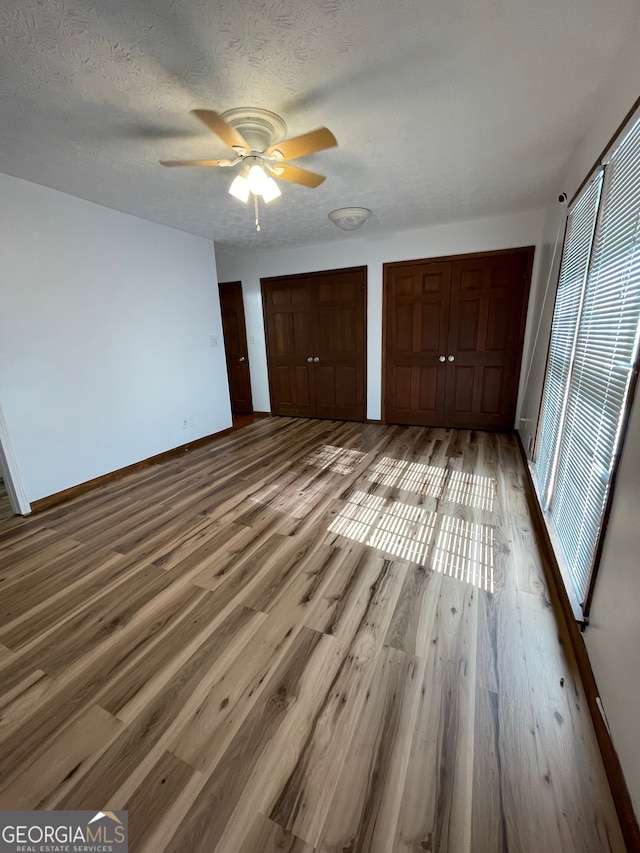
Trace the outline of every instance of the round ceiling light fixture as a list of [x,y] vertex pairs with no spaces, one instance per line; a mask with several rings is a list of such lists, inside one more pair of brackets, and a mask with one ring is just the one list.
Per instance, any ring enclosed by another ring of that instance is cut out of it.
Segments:
[[360,207],[347,207],[332,211],[328,215],[331,221],[339,228],[346,231],[356,230],[371,216],[371,210]]

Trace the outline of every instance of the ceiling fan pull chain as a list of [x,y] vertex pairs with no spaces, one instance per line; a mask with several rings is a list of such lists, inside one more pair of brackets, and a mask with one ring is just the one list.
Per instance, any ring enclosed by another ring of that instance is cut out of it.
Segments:
[[260,232],[259,216],[258,203],[258,196],[254,194],[254,202],[255,216],[256,232]]

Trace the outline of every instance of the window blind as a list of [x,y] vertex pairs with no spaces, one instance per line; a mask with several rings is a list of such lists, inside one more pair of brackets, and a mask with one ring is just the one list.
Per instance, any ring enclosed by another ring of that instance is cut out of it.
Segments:
[[571,209],[568,221],[554,313],[538,437],[536,467],[542,502],[549,512],[580,604],[588,606],[595,560],[621,440],[631,382],[637,360],[640,341],[640,119],[636,119],[604,163],[604,182],[601,170],[587,186]]
[[546,508],[548,504],[557,460],[558,440],[564,416],[569,377],[575,348],[577,329],[585,282],[589,264],[601,190],[603,173],[601,169],[596,177],[587,186],[569,213],[552,325],[551,341],[548,356],[543,403],[536,459],[538,484]]
[[562,428],[559,438],[557,469],[551,513],[580,602],[584,603],[588,594],[592,570],[619,441],[628,392],[637,354],[640,313],[640,122],[637,122],[610,157],[590,266],[588,271]]

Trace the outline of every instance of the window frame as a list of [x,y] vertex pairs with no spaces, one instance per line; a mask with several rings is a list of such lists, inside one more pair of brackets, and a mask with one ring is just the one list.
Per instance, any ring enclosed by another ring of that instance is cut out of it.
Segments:
[[[607,529],[612,507],[620,462],[624,449],[640,371],[640,347],[636,347],[629,373],[626,393],[619,412],[619,428],[611,459],[610,474],[585,593],[584,601],[580,602],[572,573],[564,557],[563,549],[551,513],[552,503],[556,493],[558,469],[570,392],[570,383],[573,376],[577,343],[583,317],[585,299],[593,267],[594,251],[600,232],[604,213],[608,210],[610,181],[612,169],[607,167],[630,134],[639,132],[640,114],[640,98],[572,199],[570,206],[571,211],[588,190],[589,183],[599,180],[599,172],[604,172],[598,200],[587,265],[580,294],[575,333],[567,376],[567,385],[563,400],[558,437],[553,448],[552,475],[548,480],[546,494],[542,490],[542,485],[537,476],[541,434],[543,425],[552,346],[553,323],[558,296],[557,290],[548,348],[543,385],[536,429],[533,470],[537,496],[572,609],[578,621],[587,622],[605,542]],[[557,275],[558,286],[560,284],[569,232],[567,216],[561,259]],[[640,156],[637,167],[640,174]]]

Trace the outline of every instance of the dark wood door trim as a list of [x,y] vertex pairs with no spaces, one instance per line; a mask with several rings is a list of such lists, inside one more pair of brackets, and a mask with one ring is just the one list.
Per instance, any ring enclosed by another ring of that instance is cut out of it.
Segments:
[[366,283],[367,271],[367,265],[344,268],[337,268],[326,270],[318,270],[309,272],[263,277],[260,278],[261,286],[273,282],[289,281],[293,282],[298,279],[306,280],[338,274],[347,273],[357,273],[361,272],[364,275]]
[[396,267],[400,267],[412,264],[418,265],[428,263],[453,262],[459,260],[465,260],[476,258],[494,257],[516,253],[529,253],[532,263],[535,250],[535,245],[523,246],[497,250],[490,250],[478,252],[454,254],[442,256],[437,256],[426,258],[401,260],[403,261],[385,262],[383,265],[383,274],[389,269]]

